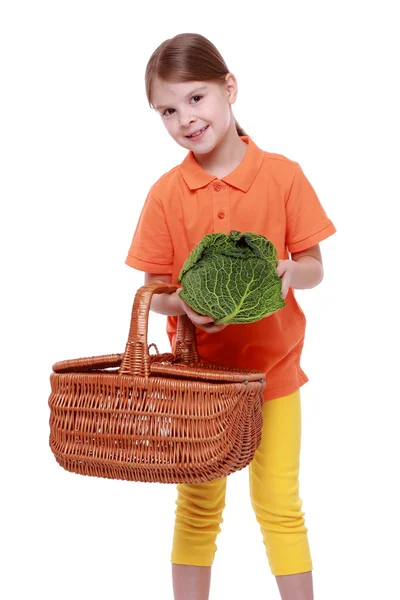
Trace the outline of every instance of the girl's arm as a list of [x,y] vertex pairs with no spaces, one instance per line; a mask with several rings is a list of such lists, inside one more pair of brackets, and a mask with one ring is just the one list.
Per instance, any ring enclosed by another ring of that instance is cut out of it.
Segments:
[[[216,333],[224,329],[228,325],[224,324],[217,326],[213,325],[214,319],[204,315],[200,315],[191,308],[183,299],[179,298],[179,293],[180,289],[170,294],[166,293],[153,295],[150,309],[160,314],[172,316],[187,314],[189,318],[195,326],[209,333]],[[172,275],[145,273],[145,285],[152,283],[172,283]]]
[[315,287],[322,281],[324,273],[323,271],[322,258],[319,243],[303,251],[291,254],[291,260],[279,260],[276,270],[278,274],[282,279],[282,296],[285,298],[290,287],[297,289],[306,289]]
[[[182,306],[182,300],[180,300],[178,296],[175,292],[170,294],[166,293],[152,295],[151,308],[154,312],[165,315],[174,316],[185,314],[185,312]],[[159,274],[145,273],[145,285],[153,283],[172,283],[172,275],[168,274]]]

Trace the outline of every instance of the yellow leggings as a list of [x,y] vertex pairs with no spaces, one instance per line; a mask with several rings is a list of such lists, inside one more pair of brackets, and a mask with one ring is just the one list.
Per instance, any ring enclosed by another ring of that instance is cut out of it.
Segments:
[[[272,574],[281,575],[300,573],[312,570],[312,564],[301,500],[299,496],[299,462],[301,439],[301,413],[300,394],[299,390],[287,396],[264,402],[263,407],[263,423],[262,440],[249,466],[249,477],[251,502],[262,533],[267,556]],[[196,484],[177,484],[178,495],[171,559],[172,563],[202,566],[212,566],[217,549],[216,538],[221,529],[219,525],[223,522],[222,513],[224,509],[227,477],[212,481]]]

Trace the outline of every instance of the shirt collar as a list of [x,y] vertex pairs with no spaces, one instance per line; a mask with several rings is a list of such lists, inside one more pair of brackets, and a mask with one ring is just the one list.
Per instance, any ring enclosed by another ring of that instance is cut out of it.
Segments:
[[[263,152],[249,136],[239,136],[243,141],[248,144],[248,148],[242,160],[235,170],[226,176],[224,176],[221,180],[232,186],[237,188],[246,193],[251,186],[262,164],[264,156]],[[196,160],[192,151],[189,151],[182,163],[179,165],[183,177],[186,183],[191,190],[199,189],[207,185],[217,177],[203,170]]]

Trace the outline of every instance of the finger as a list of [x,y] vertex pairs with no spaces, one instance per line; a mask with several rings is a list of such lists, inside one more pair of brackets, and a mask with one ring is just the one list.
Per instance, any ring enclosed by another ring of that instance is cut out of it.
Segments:
[[214,319],[211,317],[199,315],[198,313],[187,314],[195,324],[201,324],[203,325],[214,322]]
[[213,322],[214,318],[206,315],[202,315],[193,310],[185,301],[181,299],[183,303],[183,307],[186,313],[191,320],[195,323],[206,323]]
[[282,295],[283,299],[285,299],[288,292],[289,286],[289,276],[286,272],[282,278]]
[[285,271],[283,267],[277,267],[276,270],[277,275],[280,277],[282,277],[282,275],[283,275]]
[[214,318],[206,315],[202,315],[193,310],[188,304],[186,307],[186,311],[190,319],[197,323],[206,324],[214,321]]
[[212,334],[213,333],[217,333],[221,331],[226,327],[227,327],[227,324],[223,324],[218,326],[211,325],[203,327],[202,329],[208,333]]
[[221,331],[227,327],[227,325],[222,325],[218,326],[211,326],[210,329],[210,333],[217,333]]
[[216,326],[211,323],[202,324],[194,323],[198,328],[211,333],[217,330],[219,330],[225,327],[225,325],[222,325]]
[[208,332],[209,332],[210,327],[206,325],[204,325],[197,323],[193,322],[196,327],[197,328],[203,331]]
[[184,304],[184,308],[187,314],[191,320],[195,320],[202,323],[207,323],[215,320],[213,319],[215,318],[204,315],[203,315],[197,312],[188,304],[182,299],[181,300]]
[[[212,323],[216,320],[214,318],[206,315],[202,315],[194,310],[186,301],[181,298],[181,302],[182,301],[187,315],[193,323],[197,327],[205,331],[209,331],[210,323]],[[180,287],[177,291],[178,296],[179,292],[184,289]],[[207,325],[207,327],[201,327],[201,325]],[[225,328],[225,325],[217,327]],[[219,328],[214,330],[219,332]]]

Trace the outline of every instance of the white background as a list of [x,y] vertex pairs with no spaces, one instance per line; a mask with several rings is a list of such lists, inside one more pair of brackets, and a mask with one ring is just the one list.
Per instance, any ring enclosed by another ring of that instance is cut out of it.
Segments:
[[[172,599],[170,555],[176,495],[175,485],[119,482],[75,475],[59,468],[48,446],[50,377],[52,364],[61,359],[124,352],[134,295],[144,276],[124,263],[144,199],[154,180],[183,160],[187,151],[174,143],[145,98],[144,73],[149,56],[163,40],[184,32],[202,33],[215,44],[238,79],[239,91],[233,114],[259,147],[299,162],[339,232],[321,244],[326,277],[318,288],[295,293],[309,321],[302,364],[311,381],[303,388],[303,434],[300,483],[313,557],[316,600],[396,597],[399,550],[398,439],[398,271],[399,161],[398,26],[394,1],[277,2],[149,2],[140,7],[134,1],[2,1],[0,13],[1,106],[1,266],[2,270],[1,487],[2,599]],[[225,510],[211,582],[211,600],[279,598],[276,583],[269,570],[260,530],[250,504],[247,468],[229,477]],[[164,317],[151,313],[148,340],[169,351]]]

